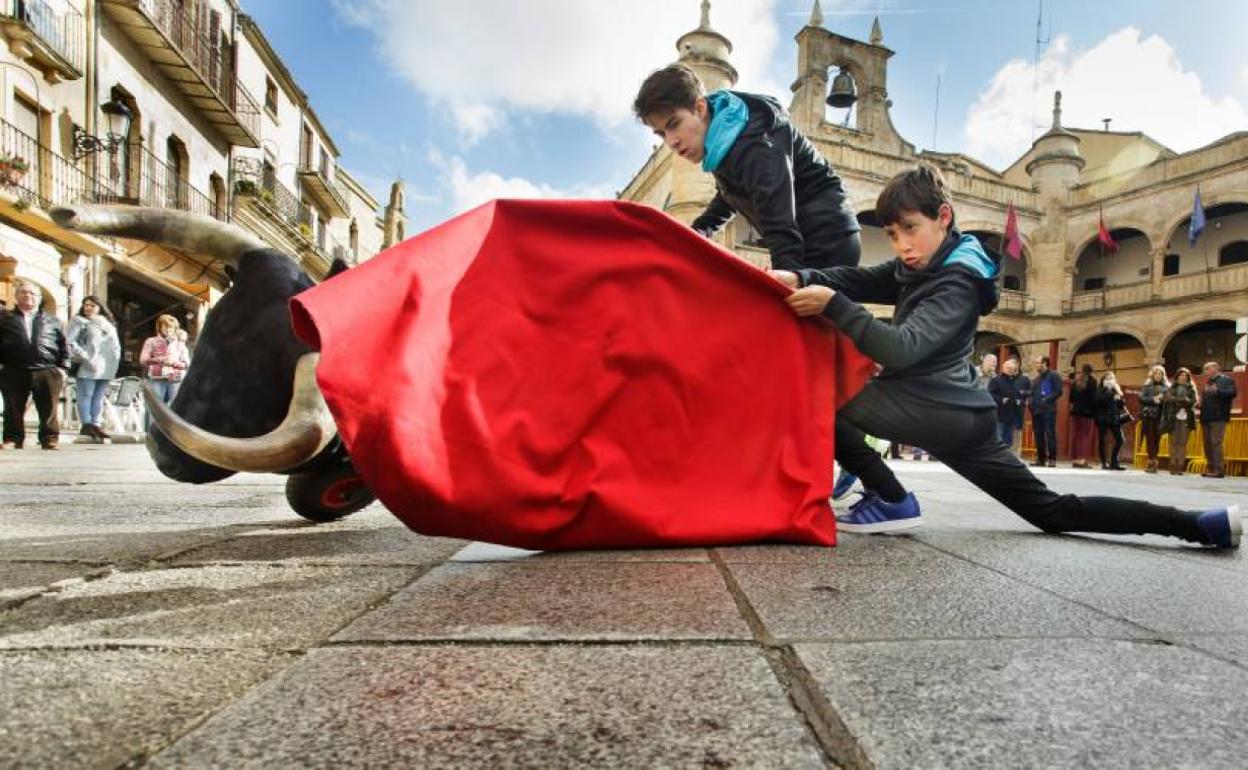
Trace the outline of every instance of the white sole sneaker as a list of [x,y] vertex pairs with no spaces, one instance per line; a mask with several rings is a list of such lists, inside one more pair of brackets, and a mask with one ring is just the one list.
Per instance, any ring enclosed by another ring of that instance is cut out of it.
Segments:
[[836,526],[838,531],[859,534],[884,533],[913,529],[923,525],[922,516],[907,519],[879,522],[868,524],[859,524],[843,523],[838,520]]

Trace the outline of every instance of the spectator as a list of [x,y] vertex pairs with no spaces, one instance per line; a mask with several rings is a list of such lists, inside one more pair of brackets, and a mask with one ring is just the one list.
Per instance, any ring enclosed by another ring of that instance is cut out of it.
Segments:
[[[1124,440],[1122,428],[1125,410],[1125,397],[1113,371],[1105,373],[1096,394],[1096,419],[1098,430],[1098,449],[1102,469],[1124,470],[1119,461],[1119,456]],[[1105,444],[1107,436],[1113,439],[1113,449],[1107,453]]]
[[103,401],[111,381],[116,374],[121,356],[120,344],[113,320],[107,308],[93,295],[83,298],[78,314],[72,319],[67,332],[67,344],[71,360],[77,365],[75,374],[78,412],[81,424],[80,434],[100,440],[111,437],[101,429],[100,420]]
[[140,362],[153,389],[162,402],[167,404],[172,403],[189,362],[189,353],[186,346],[178,337],[179,322],[171,315],[163,314],[156,319],[156,335],[145,340],[140,356]]
[[38,437],[41,447],[46,450],[59,450],[59,421],[57,409],[68,363],[66,340],[60,321],[54,316],[39,309],[41,291],[32,283],[21,281],[16,286],[17,307],[0,320],[0,359],[4,364],[0,386],[4,393],[3,447],[22,449],[25,438],[24,416],[28,402],[33,398],[39,418]]
[[1162,365],[1154,365],[1150,371],[1149,376],[1140,392],[1140,426],[1145,439],[1148,458],[1146,469],[1146,473],[1156,473],[1158,468],[1158,459],[1161,431],[1161,414],[1165,395],[1171,386]]
[[1014,435],[1015,430],[1021,430],[1023,426],[1024,406],[1029,388],[1029,379],[1018,372],[1018,362],[1014,359],[1009,359],[1003,364],[1002,372],[990,381],[988,389],[997,405],[997,418],[998,438],[1008,447],[1013,447]]
[[1037,458],[1033,466],[1040,467],[1044,466],[1055,467],[1057,451],[1056,426],[1056,404],[1062,394],[1063,386],[1061,377],[1050,368],[1050,359],[1046,356],[1037,356],[1033,362],[1036,378],[1031,384],[1030,406],[1033,417],[1033,429],[1035,437]]
[[998,357],[994,354],[989,353],[983,356],[979,372],[980,378],[979,382],[982,387],[987,388],[991,382],[997,375]]
[[1089,468],[1093,455],[1094,444],[1097,438],[1096,409],[1097,382],[1093,374],[1093,366],[1086,362],[1072,380],[1070,403],[1073,468]]
[[1186,449],[1189,433],[1195,429],[1195,407],[1197,400],[1197,392],[1193,384],[1190,370],[1181,366],[1177,371],[1174,383],[1164,397],[1161,426],[1161,431],[1169,433],[1170,473],[1174,475],[1183,475],[1186,469]]
[[1225,476],[1223,464],[1223,445],[1226,428],[1230,418],[1232,404],[1237,395],[1237,391],[1233,378],[1221,372],[1219,363],[1211,361],[1204,364],[1203,371],[1207,378],[1200,399],[1199,405],[1207,467],[1202,475],[1206,477],[1221,478]]

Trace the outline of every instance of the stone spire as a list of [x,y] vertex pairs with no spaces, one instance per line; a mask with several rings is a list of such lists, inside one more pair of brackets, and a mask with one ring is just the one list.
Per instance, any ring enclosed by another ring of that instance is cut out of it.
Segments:
[[808,23],[808,26],[813,27],[822,27],[824,24],[824,19],[823,14],[819,0],[815,0]]
[[869,40],[870,44],[878,46],[882,44],[883,36],[878,15],[874,19],[870,33]]
[[1054,92],[1054,104],[1052,114],[1053,115],[1051,128],[1054,130],[1059,130],[1062,128],[1061,119],[1061,91],[1059,90]]
[[387,248],[404,240],[406,220],[404,209],[405,203],[405,184],[401,178],[392,183],[389,200],[383,214],[383,248]]
[[708,92],[731,87],[737,82],[737,72],[728,59],[733,46],[727,38],[712,28],[710,22],[710,0],[701,0],[701,16],[698,28],[682,35],[676,42],[679,62],[688,66],[696,73]]

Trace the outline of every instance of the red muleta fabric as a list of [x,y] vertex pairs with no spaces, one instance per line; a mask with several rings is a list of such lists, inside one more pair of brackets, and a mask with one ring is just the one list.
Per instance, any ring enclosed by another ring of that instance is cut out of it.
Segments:
[[874,366],[844,338],[820,322],[798,321],[782,300],[788,289],[649,206],[609,201],[507,201],[484,205],[396,246],[292,300],[296,335],[322,353],[317,378],[356,467],[383,504],[415,531],[542,550],[721,545],[765,541],[835,545],[834,520],[829,508],[834,408],[858,391]]

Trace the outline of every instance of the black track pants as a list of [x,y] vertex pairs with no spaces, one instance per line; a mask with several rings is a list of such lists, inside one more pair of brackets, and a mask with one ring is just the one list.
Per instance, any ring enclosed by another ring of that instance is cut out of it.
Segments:
[[1121,498],[1060,495],[1046,487],[995,435],[996,409],[974,410],[926,406],[890,394],[889,382],[874,380],[865,385],[861,393],[838,411],[836,426],[836,460],[861,479],[867,488],[877,488],[896,478],[881,457],[863,443],[863,433],[897,442],[925,447],[953,470],[1026,521],[1045,532],[1088,532],[1118,534],[1161,534],[1196,542],[1204,541],[1195,523],[1197,514],[1170,507]]

